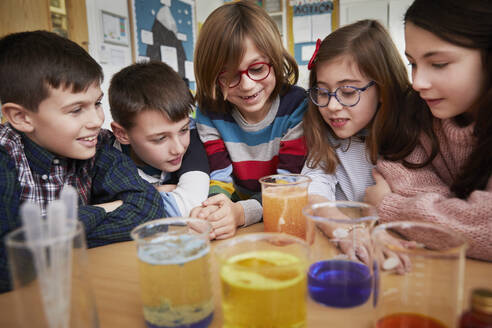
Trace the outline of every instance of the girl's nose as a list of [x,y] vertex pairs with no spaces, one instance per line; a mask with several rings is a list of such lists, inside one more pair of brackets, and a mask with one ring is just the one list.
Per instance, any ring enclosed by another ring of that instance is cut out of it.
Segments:
[[412,85],[414,90],[419,91],[423,90],[428,89],[432,86],[431,85],[428,75],[425,71],[419,70],[414,69],[413,71],[412,69]]
[[256,81],[252,80],[247,74],[242,74],[239,86],[239,88],[243,90],[247,90],[252,89],[255,85]]
[[338,100],[335,96],[331,96],[329,100],[328,104],[325,108],[332,111],[337,111],[343,109],[343,106]]

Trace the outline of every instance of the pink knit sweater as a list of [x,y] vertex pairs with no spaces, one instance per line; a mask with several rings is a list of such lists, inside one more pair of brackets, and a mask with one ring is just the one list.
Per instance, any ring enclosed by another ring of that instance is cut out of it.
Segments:
[[[400,162],[379,161],[377,167],[391,187],[393,193],[386,195],[378,208],[380,222],[406,220],[432,222],[441,224],[461,233],[467,238],[469,248],[467,255],[474,258],[492,261],[492,177],[488,182],[486,190],[476,190],[469,195],[468,199],[464,200],[455,197],[450,190],[453,179],[458,173],[470,154],[475,143],[475,139],[472,134],[474,126],[469,126],[462,128],[456,125],[451,119],[441,120],[436,119],[434,126],[440,145],[440,152],[429,166],[419,169],[407,169]],[[428,138],[421,137],[419,144],[407,158],[411,162],[422,162],[430,153],[430,143]]]

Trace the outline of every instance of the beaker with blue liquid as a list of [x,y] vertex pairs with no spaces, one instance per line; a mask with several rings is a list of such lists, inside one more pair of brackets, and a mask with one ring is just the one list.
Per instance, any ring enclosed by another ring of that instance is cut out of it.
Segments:
[[371,239],[370,233],[377,220],[376,209],[371,205],[359,202],[341,201],[329,201],[311,204],[305,207],[303,212],[306,217],[306,240],[310,248],[311,258],[311,264],[308,271],[308,290],[310,298],[309,314],[321,320],[320,324],[327,326],[366,327],[372,327],[374,319],[374,309],[377,304],[377,285],[378,265]]

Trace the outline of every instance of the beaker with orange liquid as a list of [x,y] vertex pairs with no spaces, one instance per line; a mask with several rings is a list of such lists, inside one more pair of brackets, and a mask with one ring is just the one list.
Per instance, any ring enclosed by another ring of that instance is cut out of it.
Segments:
[[309,177],[298,174],[277,174],[263,177],[259,180],[262,187],[262,197],[264,230],[266,232],[282,232],[305,239],[306,235],[306,219],[302,213],[302,208],[308,204],[308,187],[311,180]]
[[[376,328],[415,328],[419,327],[440,328],[450,328],[457,327],[462,305],[466,243],[464,237],[459,233],[437,224],[420,222],[404,221],[397,221],[376,226],[373,230],[372,235],[375,251],[385,256],[379,271],[379,292],[378,305],[376,309]],[[406,263],[406,268],[403,273],[399,263]],[[388,234],[394,238],[389,241]]]

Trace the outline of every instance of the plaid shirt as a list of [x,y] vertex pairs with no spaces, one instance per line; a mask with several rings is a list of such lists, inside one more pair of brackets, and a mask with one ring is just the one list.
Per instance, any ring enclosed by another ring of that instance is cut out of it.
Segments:
[[[108,130],[102,130],[98,137],[96,156],[87,160],[77,160],[57,157],[38,145],[6,123],[0,126],[0,292],[7,290],[9,286],[4,238],[7,233],[20,226],[19,206],[26,200],[39,204],[45,214],[47,204],[58,197],[63,185],[68,184],[75,187],[79,194],[79,220],[84,224],[88,245],[92,247],[120,241],[128,240],[131,229],[140,223],[163,216],[164,211],[159,193],[149,184],[139,177],[136,167],[131,159],[112,147],[114,138]],[[115,210],[107,213],[103,208],[89,205],[109,202],[122,199],[123,204]]]

